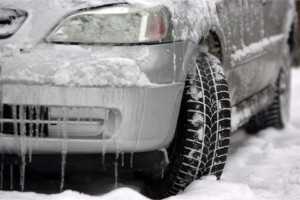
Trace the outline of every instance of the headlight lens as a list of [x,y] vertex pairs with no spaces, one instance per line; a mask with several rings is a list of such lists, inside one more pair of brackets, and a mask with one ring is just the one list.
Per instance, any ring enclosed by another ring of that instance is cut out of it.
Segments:
[[18,29],[19,29],[24,22],[27,17],[27,13],[25,11],[19,10],[10,9],[4,8],[0,8],[0,39],[9,37],[16,33]]
[[50,42],[63,43],[103,44],[108,43],[118,44],[127,43],[138,43],[159,42],[170,41],[172,36],[171,31],[171,17],[169,11],[164,7],[156,7],[144,9],[135,8],[128,5],[120,5],[114,6],[87,11],[77,13],[68,17],[59,24],[49,36],[46,40]]

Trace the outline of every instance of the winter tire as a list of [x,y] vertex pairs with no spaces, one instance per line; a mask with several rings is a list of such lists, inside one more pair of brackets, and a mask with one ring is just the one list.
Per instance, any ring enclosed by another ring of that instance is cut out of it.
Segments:
[[207,53],[201,53],[197,61],[197,66],[194,73],[188,75],[183,96],[176,134],[170,153],[171,161],[165,182],[167,196],[174,195],[183,190],[193,181],[207,175],[214,175],[219,179],[224,168],[230,143],[231,121],[231,112],[230,97],[227,84],[220,61],[215,57]]

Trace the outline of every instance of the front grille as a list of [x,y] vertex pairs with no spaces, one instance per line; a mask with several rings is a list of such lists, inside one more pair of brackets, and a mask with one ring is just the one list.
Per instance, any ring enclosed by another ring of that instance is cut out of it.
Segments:
[[112,115],[108,109],[99,108],[95,108],[52,106],[42,106],[20,105],[10,105],[6,104],[1,107],[0,128],[0,133],[6,135],[13,136],[17,136],[51,138],[73,138],[82,139],[89,138],[108,139],[110,138],[105,131],[106,131],[106,121],[112,118],[108,115]]
[[3,109],[2,114],[0,121],[0,129],[1,133],[9,135],[21,135],[33,137],[48,137],[48,129],[47,122],[49,118],[48,108],[43,106],[32,106],[10,105],[3,105]]

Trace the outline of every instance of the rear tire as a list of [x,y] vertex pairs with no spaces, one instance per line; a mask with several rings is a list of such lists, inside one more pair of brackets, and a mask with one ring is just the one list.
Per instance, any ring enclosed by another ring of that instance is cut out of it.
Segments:
[[215,175],[218,179],[221,177],[226,161],[230,143],[231,123],[231,110],[230,97],[227,84],[220,61],[215,57],[208,53],[201,53],[197,61],[197,66],[194,72],[188,75],[185,87],[175,138],[170,150],[170,163],[164,183],[165,188],[163,196],[175,195],[179,192],[183,190],[193,181],[207,175]]
[[262,111],[250,119],[249,123],[246,126],[246,131],[251,134],[259,132],[261,130],[271,127],[278,129],[284,129],[289,120],[290,114],[290,94],[291,90],[290,83],[290,69],[282,69],[279,74],[276,84],[275,95],[273,102],[268,108]]

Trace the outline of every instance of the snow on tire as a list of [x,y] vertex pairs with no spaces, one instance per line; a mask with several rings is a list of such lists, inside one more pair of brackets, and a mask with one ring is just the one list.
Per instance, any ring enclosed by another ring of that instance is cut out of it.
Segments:
[[208,78],[210,90],[211,100],[211,131],[209,141],[209,150],[208,159],[204,173],[204,175],[215,175],[218,179],[221,177],[226,161],[230,143],[231,125],[231,107],[229,90],[227,82],[220,62],[217,58],[211,55],[207,55],[202,60],[202,65],[208,65],[206,68],[206,73],[205,73]]
[[231,126],[230,128],[231,108],[228,87],[220,61],[213,56],[207,53],[201,53],[197,61],[197,66],[194,73],[188,75],[185,88],[177,128],[177,132],[170,153],[171,161],[168,174],[166,178],[167,195],[174,195],[183,190],[194,180],[198,179],[205,175],[215,175],[220,178],[226,161],[230,140],[230,136]]

